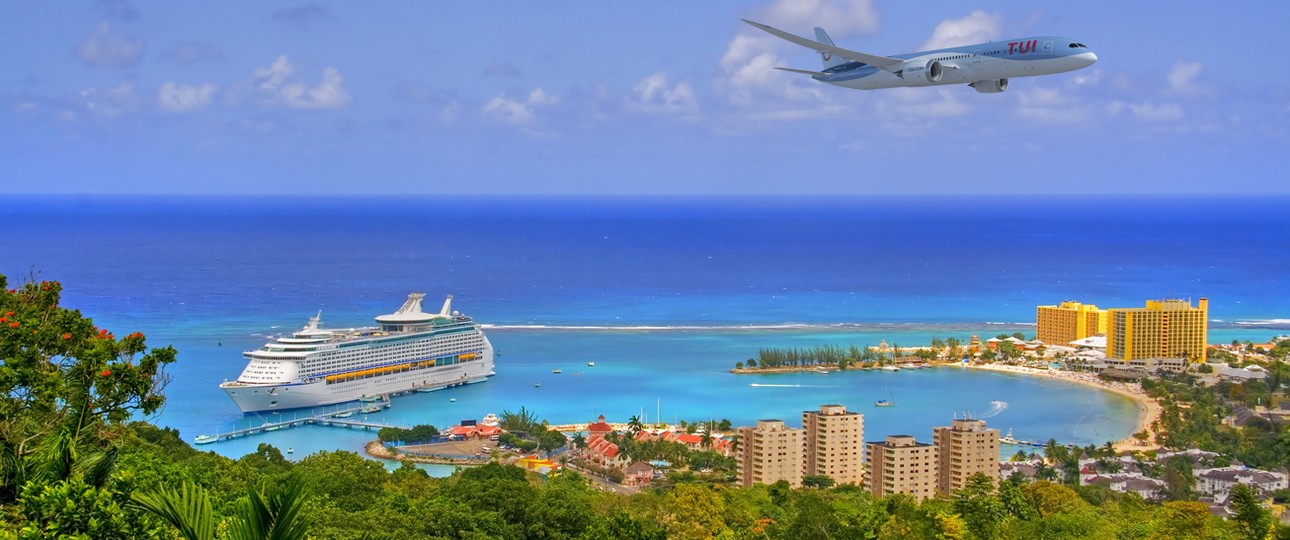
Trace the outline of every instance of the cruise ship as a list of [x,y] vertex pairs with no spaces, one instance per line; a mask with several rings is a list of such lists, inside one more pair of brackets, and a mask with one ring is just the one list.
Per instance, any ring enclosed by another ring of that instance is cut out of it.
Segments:
[[321,328],[321,311],[300,330],[242,355],[249,361],[237,380],[223,382],[220,386],[244,413],[314,407],[410,391],[428,391],[483,381],[494,374],[494,350],[479,325],[471,318],[451,310],[452,295],[448,295],[439,313],[427,313],[422,310],[423,293],[412,293],[395,313],[375,317],[378,326],[335,330]]

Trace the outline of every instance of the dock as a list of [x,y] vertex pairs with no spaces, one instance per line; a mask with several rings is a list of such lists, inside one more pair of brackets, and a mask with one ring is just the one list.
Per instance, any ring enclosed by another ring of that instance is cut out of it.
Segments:
[[304,417],[294,417],[290,420],[276,421],[267,421],[260,425],[211,435],[204,435],[197,437],[196,444],[207,444],[241,437],[261,434],[306,425],[315,425],[341,427],[368,430],[378,430],[388,427],[402,427],[387,423],[379,423],[339,416],[346,415],[365,414],[363,409],[369,409],[374,405],[379,406],[382,410],[390,408],[391,403],[388,395],[383,395],[380,404],[368,403],[359,403],[348,408],[341,408]]

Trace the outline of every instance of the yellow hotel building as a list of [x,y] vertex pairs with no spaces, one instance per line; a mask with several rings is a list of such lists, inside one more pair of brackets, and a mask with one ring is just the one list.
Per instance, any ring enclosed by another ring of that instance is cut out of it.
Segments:
[[1144,308],[1114,308],[1107,310],[1108,327],[1106,357],[1130,361],[1137,359],[1170,358],[1198,359],[1203,362],[1206,358],[1208,307],[1207,298],[1200,298],[1197,307],[1192,307],[1188,301],[1178,299],[1154,301],[1147,301]]
[[1094,305],[1070,301],[1066,301],[1057,306],[1037,306],[1037,326],[1036,339],[1050,345],[1063,345],[1098,334],[1105,334],[1107,330],[1107,312]]

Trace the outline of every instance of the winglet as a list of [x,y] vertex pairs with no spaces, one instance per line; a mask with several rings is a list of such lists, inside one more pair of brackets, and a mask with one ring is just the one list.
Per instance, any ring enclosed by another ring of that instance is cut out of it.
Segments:
[[842,48],[799,36],[762,24],[745,19],[740,19],[748,24],[787,41],[824,53],[828,53],[840,57],[878,67],[888,71],[894,71],[906,61],[901,59],[867,54]]

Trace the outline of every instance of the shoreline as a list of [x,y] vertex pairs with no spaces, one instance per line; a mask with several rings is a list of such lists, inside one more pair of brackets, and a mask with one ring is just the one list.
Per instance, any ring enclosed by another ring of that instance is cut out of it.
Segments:
[[1128,437],[1117,441],[1110,441],[1117,452],[1127,452],[1156,450],[1160,448],[1151,436],[1145,443],[1141,443],[1132,435],[1146,430],[1150,435],[1150,426],[1158,420],[1162,412],[1160,405],[1139,388],[1130,387],[1121,383],[1108,383],[1100,380],[1094,375],[1053,370],[1042,370],[1028,367],[992,364],[968,364],[967,368],[1006,373],[1010,373],[1058,379],[1068,382],[1115,393],[1133,400],[1138,409],[1138,420],[1135,428]]

